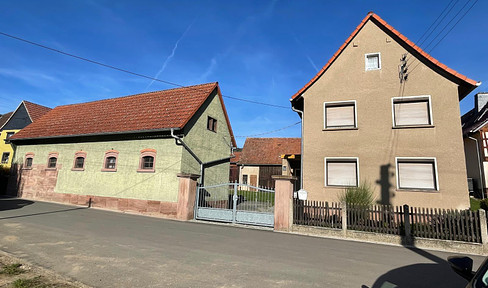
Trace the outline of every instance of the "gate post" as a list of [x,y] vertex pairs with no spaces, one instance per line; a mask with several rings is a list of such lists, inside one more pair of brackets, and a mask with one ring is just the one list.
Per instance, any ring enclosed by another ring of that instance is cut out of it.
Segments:
[[179,186],[177,208],[177,219],[182,220],[190,220],[194,218],[194,207],[196,200],[197,179],[201,176],[200,175],[188,173],[178,173],[177,176],[179,179]]
[[290,231],[293,224],[293,192],[294,182],[297,178],[293,176],[281,175],[275,175],[271,177],[275,180],[275,194],[274,217],[274,230],[281,231]]

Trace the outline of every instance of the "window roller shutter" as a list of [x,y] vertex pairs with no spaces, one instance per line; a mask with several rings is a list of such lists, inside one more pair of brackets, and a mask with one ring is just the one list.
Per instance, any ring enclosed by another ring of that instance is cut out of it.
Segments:
[[414,125],[427,125],[431,124],[429,117],[429,110],[428,101],[419,101],[417,102],[406,102],[394,103],[395,121],[395,126]]
[[398,163],[398,170],[399,184],[400,188],[423,189],[436,189],[435,184],[435,178],[434,163]]
[[355,124],[354,105],[349,105],[345,106],[326,106],[326,127],[339,127],[350,126],[354,128]]
[[357,175],[356,162],[327,162],[327,185],[336,186],[357,186]]

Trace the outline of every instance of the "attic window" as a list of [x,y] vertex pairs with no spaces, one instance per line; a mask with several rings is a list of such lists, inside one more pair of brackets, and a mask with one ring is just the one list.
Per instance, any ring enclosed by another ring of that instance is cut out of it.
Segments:
[[217,120],[209,116],[208,115],[207,125],[207,129],[213,132],[217,132]]
[[373,70],[377,70],[381,69],[381,64],[380,53],[371,53],[369,54],[365,54],[365,70],[368,71]]

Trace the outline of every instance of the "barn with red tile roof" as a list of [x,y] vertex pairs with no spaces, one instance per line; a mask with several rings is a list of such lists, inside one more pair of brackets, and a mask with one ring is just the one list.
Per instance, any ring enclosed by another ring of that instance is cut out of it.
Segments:
[[[14,187],[20,187],[15,193],[28,198],[83,204],[91,198],[94,206],[175,217],[178,194],[178,173],[205,175],[198,180],[207,184],[228,182],[231,147],[235,147],[235,141],[218,83],[204,84],[77,104],[58,106],[12,137],[11,141],[17,146],[15,160],[21,181]],[[32,112],[34,107],[27,106]]]
[[299,165],[289,166],[289,160],[285,159],[285,155],[295,155],[299,159],[301,147],[301,143],[300,138],[247,138],[244,145],[240,159],[238,164],[240,168],[240,183],[247,184],[254,186],[269,187],[274,188],[274,181],[271,176],[276,175],[292,175],[296,176],[299,171]]

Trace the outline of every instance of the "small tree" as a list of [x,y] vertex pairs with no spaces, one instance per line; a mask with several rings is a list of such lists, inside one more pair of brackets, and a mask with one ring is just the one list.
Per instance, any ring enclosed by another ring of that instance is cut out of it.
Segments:
[[365,181],[359,184],[359,186],[355,187],[346,187],[343,191],[339,196],[340,201],[349,205],[355,205],[368,206],[373,204],[375,199],[374,191],[370,184]]

